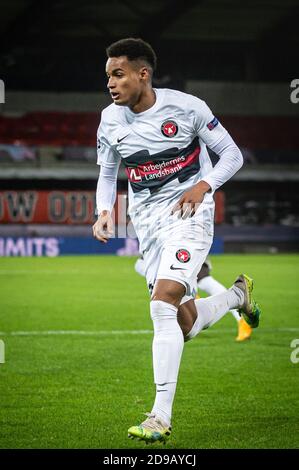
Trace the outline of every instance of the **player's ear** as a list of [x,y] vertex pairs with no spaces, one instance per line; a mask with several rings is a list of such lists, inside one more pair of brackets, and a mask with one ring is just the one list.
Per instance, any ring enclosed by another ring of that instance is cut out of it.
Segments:
[[140,78],[144,80],[148,80],[150,77],[149,69],[145,66],[143,66],[140,70],[139,72],[140,76]]

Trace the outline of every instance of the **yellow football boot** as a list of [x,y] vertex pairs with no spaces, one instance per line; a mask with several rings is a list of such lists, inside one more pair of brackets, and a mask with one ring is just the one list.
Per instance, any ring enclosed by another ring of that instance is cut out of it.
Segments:
[[128,437],[132,439],[142,440],[148,443],[161,442],[166,443],[171,433],[171,426],[169,426],[160,419],[153,414],[149,413],[145,414],[149,417],[143,422],[137,426],[133,426],[128,429]]
[[242,317],[239,321],[238,324],[238,336],[236,337],[236,341],[239,342],[244,341],[250,339],[252,333],[252,329],[248,324]]

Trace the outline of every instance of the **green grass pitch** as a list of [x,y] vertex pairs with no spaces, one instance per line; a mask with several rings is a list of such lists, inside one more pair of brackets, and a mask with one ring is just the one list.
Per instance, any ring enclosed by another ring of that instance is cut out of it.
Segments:
[[[0,448],[144,448],[143,443],[127,439],[127,428],[144,420],[143,412],[150,411],[154,396],[151,352],[152,332],[147,291],[144,279],[134,272],[135,258],[100,256],[39,258],[1,258],[0,265],[0,338],[5,344],[6,362],[0,365]],[[235,343],[236,322],[229,313],[216,325],[185,345],[173,413],[173,433],[165,448],[299,448],[299,363],[291,363],[291,341],[299,337],[298,299],[299,255],[222,255],[212,257],[214,277],[229,287],[240,272],[246,272],[255,279],[255,295],[263,310],[260,325],[249,342]]]

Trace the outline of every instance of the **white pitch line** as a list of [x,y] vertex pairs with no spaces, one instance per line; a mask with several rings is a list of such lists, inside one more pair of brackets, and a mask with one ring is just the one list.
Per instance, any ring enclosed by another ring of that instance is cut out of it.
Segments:
[[[101,330],[95,331],[73,330],[49,330],[45,331],[24,331],[0,332],[0,336],[42,336],[67,335],[88,336],[121,335],[134,335],[153,334],[153,330]],[[272,333],[299,332],[299,328],[287,327],[285,328],[261,328],[257,331],[268,333]],[[234,333],[236,328],[226,328],[224,329],[211,329],[212,333]]]
[[24,275],[22,274],[37,275],[44,274],[48,275],[48,274],[52,275],[56,275],[73,274],[77,275],[82,273],[82,271],[77,270],[73,269],[75,270],[65,270],[61,271],[49,270],[39,270],[35,271],[29,270],[0,270],[0,276],[3,275]]
[[68,335],[89,336],[115,335],[135,335],[150,334],[154,332],[151,330],[106,330],[92,331],[70,330],[49,330],[47,331],[20,331],[4,332],[0,332],[0,336],[39,336],[62,335]]

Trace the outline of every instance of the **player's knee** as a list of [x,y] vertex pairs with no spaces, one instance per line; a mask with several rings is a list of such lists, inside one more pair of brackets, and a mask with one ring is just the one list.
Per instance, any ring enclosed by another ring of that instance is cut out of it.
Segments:
[[170,319],[177,318],[177,312],[176,308],[172,305],[164,301],[156,300],[152,300],[150,303],[150,311],[151,317],[153,321],[161,319]]
[[177,306],[179,305],[179,300],[178,296],[175,295],[175,293],[169,292],[156,292],[155,294],[154,292],[151,298],[152,301],[161,301]]
[[185,287],[177,282],[161,282],[156,285],[153,293],[151,299],[153,301],[161,301],[166,302],[175,306],[178,307],[183,296],[185,292]]

